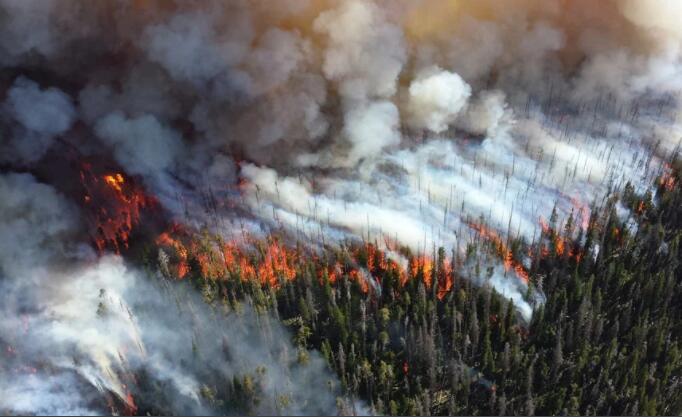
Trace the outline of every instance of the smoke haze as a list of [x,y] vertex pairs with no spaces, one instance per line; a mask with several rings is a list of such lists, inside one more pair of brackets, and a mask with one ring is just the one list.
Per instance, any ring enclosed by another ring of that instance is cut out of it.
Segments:
[[[253,234],[279,232],[317,248],[351,239],[375,241],[389,250],[391,242],[425,254],[440,246],[461,251],[480,234],[471,225],[483,222],[501,235],[535,241],[541,234],[540,222],[556,209],[561,220],[573,213],[584,229],[592,207],[601,204],[603,196],[630,181],[639,191],[649,190],[665,159],[678,152],[681,134],[682,4],[660,0],[318,0],[245,1],[135,0],[88,2],[81,0],[0,0],[0,312],[0,340],[12,349],[0,371],[0,410],[15,413],[109,413],[103,392],[113,393],[128,408],[126,373],[143,370],[159,381],[170,381],[165,404],[146,404],[170,413],[205,413],[200,378],[208,363],[202,357],[221,357],[221,347],[208,339],[219,333],[227,340],[232,357],[220,359],[221,372],[230,377],[266,365],[265,390],[271,398],[286,389],[303,407],[287,413],[334,413],[337,391],[322,389],[332,377],[316,353],[307,369],[293,375],[280,362],[284,351],[296,352],[285,328],[245,306],[243,312],[216,312],[186,294],[192,313],[173,303],[164,285],[146,283],[147,273],[118,256],[94,250],[83,197],[72,191],[83,179],[63,174],[60,168],[74,160],[100,161],[105,170],[119,170],[136,179],[159,205],[167,221],[208,228],[229,238],[245,227]],[[543,294],[526,299],[527,283],[505,270],[500,259],[489,259],[495,275],[482,282],[511,299],[527,320]],[[209,215],[203,207],[206,189],[225,200]],[[273,339],[260,341],[257,330],[265,319]],[[240,317],[228,326],[213,316]]]

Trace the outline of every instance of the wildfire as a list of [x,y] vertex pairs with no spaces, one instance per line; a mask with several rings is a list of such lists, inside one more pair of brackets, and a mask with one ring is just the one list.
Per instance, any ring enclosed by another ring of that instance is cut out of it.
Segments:
[[646,208],[645,203],[643,200],[639,202],[637,209],[637,214],[641,215],[644,214]]
[[429,287],[431,286],[433,266],[433,263],[431,258],[427,256],[418,256],[410,259],[410,269],[412,277],[417,277],[420,272],[422,273],[423,279],[426,286]]
[[438,284],[439,286],[437,294],[438,298],[442,300],[445,295],[450,292],[454,283],[454,273],[452,265],[449,260],[445,260],[443,266],[443,270],[439,271],[439,275]]
[[100,253],[108,248],[113,250],[117,253],[129,248],[129,240],[134,227],[139,224],[141,215],[144,210],[155,205],[155,200],[147,196],[142,189],[129,180],[121,173],[110,173],[103,175],[96,175],[90,164],[84,163],[80,172],[82,184],[85,190],[83,200],[88,210],[88,217],[94,242]]
[[[556,256],[561,257],[567,254],[569,258],[575,259],[578,263],[582,258],[582,254],[578,249],[567,251],[567,247],[570,246],[570,242],[567,242],[567,239],[555,231],[547,222],[543,217],[540,217],[539,222],[543,233],[554,245],[554,252]],[[540,243],[541,247],[541,255],[543,258],[550,255],[550,250],[542,243]]]
[[156,240],[156,244],[160,246],[170,247],[173,248],[178,258],[177,267],[177,275],[180,279],[184,278],[189,270],[188,262],[188,252],[182,243],[178,240],[173,238],[169,232],[163,232]]
[[481,224],[471,223],[469,225],[473,230],[477,231],[482,238],[492,243],[496,250],[503,260],[505,271],[513,271],[520,280],[527,284],[529,280],[529,276],[522,263],[513,258],[513,254],[511,250],[499,235],[498,233],[490,229]]
[[[220,280],[236,277],[246,281],[254,280],[267,287],[279,288],[283,282],[293,281],[304,266],[304,260],[299,249],[292,249],[276,238],[270,238],[265,242],[248,239],[247,243],[211,241],[205,239],[198,239],[179,227],[173,227],[171,230],[160,234],[154,242],[169,253],[168,272],[179,279],[186,278],[191,271],[205,279]],[[351,257],[350,263],[339,259],[319,269],[317,273],[320,280],[326,279],[332,284],[338,283],[339,278],[345,276],[357,283],[362,292],[367,293],[371,290],[370,281],[377,280],[386,273],[391,272],[397,276],[401,285],[406,285],[409,279],[421,276],[427,287],[431,288],[434,271],[434,261],[428,256],[411,257],[407,271],[393,260],[388,258],[385,251],[372,244],[365,244],[350,251]],[[442,299],[453,287],[453,269],[450,261],[445,259],[443,267],[438,272],[438,297]]]
[[664,170],[659,180],[660,186],[669,192],[673,191],[675,187],[676,182],[676,178],[673,174],[672,168],[670,164],[666,163],[664,167]]
[[558,237],[556,240],[556,253],[558,256],[562,256],[564,253],[565,246],[565,242],[563,238]]
[[228,276],[239,276],[245,280],[259,280],[261,284],[276,287],[280,286],[280,278],[290,281],[296,277],[296,267],[299,262],[299,257],[297,253],[288,249],[276,239],[270,239],[266,247],[259,254],[249,253],[235,242],[222,243],[201,241],[194,239],[181,229],[176,227],[173,231],[163,233],[156,238],[156,245],[170,249],[176,265],[175,270],[178,279],[185,278],[191,270],[190,263],[190,254],[195,261],[198,268],[197,272],[202,278],[214,280],[223,279]]
[[126,395],[124,400],[125,404],[126,412],[127,415],[136,415],[138,409],[133,396],[131,392],[129,391],[125,385],[123,385],[123,387],[126,391]]
[[[341,264],[337,261],[333,266],[326,271],[327,273],[327,278],[328,280],[331,284],[335,284],[339,276],[343,273]],[[325,270],[321,270],[320,273],[320,277],[321,279],[324,271]]]
[[350,278],[358,283],[362,292],[366,294],[367,293],[369,292],[369,285],[367,279],[362,272],[356,269],[352,269],[349,274]]
[[296,276],[296,271],[293,265],[298,256],[288,253],[285,247],[281,245],[275,240],[268,245],[264,259],[258,268],[258,276],[262,284],[267,284],[276,288],[279,284],[279,278],[281,277],[289,281],[293,280]]
[[114,189],[119,193],[123,194],[123,189],[122,187],[125,182],[125,181],[124,177],[119,173],[117,173],[113,175],[107,175],[103,176],[104,181],[111,187]]
[[[428,289],[437,284],[436,295],[441,300],[453,289],[455,279],[453,259],[436,260],[432,255],[411,255],[409,250],[388,245],[385,250],[372,243],[352,246],[328,260],[319,260],[314,253],[303,257],[304,249],[288,246],[278,238],[271,237],[264,241],[247,236],[241,241],[225,242],[216,237],[189,232],[178,226],[167,232],[160,234],[156,240],[157,245],[167,250],[170,255],[168,266],[169,273],[179,279],[186,278],[188,274],[210,280],[224,280],[233,278],[257,282],[264,287],[280,288],[283,283],[294,281],[302,270],[306,268],[308,256],[313,256],[317,277],[323,284],[325,280],[334,285],[343,277],[357,283],[361,292],[368,293],[389,274],[397,278],[401,286],[406,286],[412,279],[422,280]],[[520,259],[516,259],[510,246],[497,231],[477,223],[469,223],[470,228],[477,232],[480,238],[488,242],[502,261],[505,272],[509,272],[525,284],[529,283],[529,272]],[[541,259],[552,255],[581,262],[583,254],[570,238],[559,234],[542,216],[539,220],[543,234],[538,249]],[[406,266],[396,262],[389,254],[406,257]],[[532,258],[535,250],[528,246],[528,257]]]
[[590,210],[588,206],[580,201],[579,199],[575,198],[571,198],[571,203],[578,213],[580,220],[580,224],[583,231],[587,230],[589,226],[590,214]]

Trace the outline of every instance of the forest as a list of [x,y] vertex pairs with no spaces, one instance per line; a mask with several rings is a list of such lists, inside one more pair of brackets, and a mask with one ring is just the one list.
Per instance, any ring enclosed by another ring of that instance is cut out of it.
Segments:
[[[339,382],[337,404],[339,414],[442,415],[677,415],[682,412],[682,272],[680,268],[682,229],[682,164],[676,159],[659,177],[654,191],[638,194],[630,184],[592,206],[590,219],[582,228],[572,213],[566,220],[557,218],[556,212],[543,224],[541,237],[535,242],[502,238],[478,225],[477,236],[466,248],[438,248],[431,257],[412,253],[406,248],[394,248],[410,262],[405,268],[379,248],[378,242],[352,242],[315,252],[277,238],[253,241],[250,250],[238,248],[206,232],[195,233],[180,229],[164,234],[144,252],[143,260],[151,280],[194,287],[217,315],[238,314],[247,304],[261,315],[273,317],[286,325],[298,350],[288,367],[305,367],[312,351],[319,351]],[[257,369],[228,381],[207,372],[200,395],[216,414],[251,414],[265,403],[273,403],[272,413],[282,412],[292,399],[284,393],[277,399],[265,398],[259,387],[268,370]],[[528,279],[526,299],[534,307],[531,320],[525,320],[514,304],[485,283],[495,273],[491,260],[504,261],[506,279]],[[157,413],[164,410],[147,409],[141,398],[138,413]]]

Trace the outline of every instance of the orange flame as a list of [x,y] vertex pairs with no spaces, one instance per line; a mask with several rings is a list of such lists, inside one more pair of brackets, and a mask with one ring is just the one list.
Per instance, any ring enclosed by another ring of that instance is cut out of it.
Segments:
[[122,194],[123,192],[122,186],[125,182],[124,178],[123,177],[120,173],[117,173],[113,175],[107,175],[103,176],[104,181],[111,187],[115,189],[117,191]]
[[410,259],[410,265],[411,277],[416,278],[421,271],[423,280],[427,288],[430,288],[432,282],[433,260],[428,256],[418,256]]
[[453,286],[454,282],[454,273],[453,268],[449,260],[445,260],[443,266],[443,270],[439,271],[438,286],[439,286],[437,296],[441,300],[449,293]]
[[[575,259],[578,263],[582,258],[582,254],[576,247],[569,251],[566,250],[567,246],[570,245],[566,238],[562,236],[549,226],[544,218],[540,216],[539,222],[541,226],[543,233],[550,241],[554,243],[555,251],[555,256],[561,257],[566,253],[568,253],[568,257]],[[549,249],[543,244],[541,243],[541,257],[548,257],[550,253]]]
[[496,231],[489,229],[482,224],[470,223],[469,225],[473,230],[477,231],[482,238],[492,243],[496,250],[503,260],[505,271],[513,271],[520,280],[527,284],[529,280],[529,276],[522,263],[514,259],[511,249],[510,249]]
[[138,409],[134,400],[134,398],[131,392],[127,389],[126,385],[123,385],[123,387],[126,391],[126,396],[124,400],[126,409],[125,412],[128,415],[136,415]]
[[587,230],[589,225],[590,211],[589,207],[576,198],[571,197],[571,203],[577,211],[579,215],[581,228],[585,231]]
[[360,286],[361,291],[366,294],[369,290],[369,285],[366,279],[362,273],[358,270],[354,269],[350,271],[349,275],[351,279],[357,282]]
[[[246,243],[240,244],[236,242],[220,243],[216,242],[210,243],[203,241],[201,244],[188,233],[178,227],[170,231],[162,233],[156,238],[156,244],[168,249],[178,278],[183,278],[190,272],[195,272],[204,279],[219,280],[231,277],[239,277],[244,280],[256,280],[263,286],[279,288],[283,282],[296,280],[297,271],[303,266],[303,260],[299,249],[293,250],[280,242],[277,238],[270,238],[265,246],[260,241],[247,239]],[[365,263],[358,267],[344,266],[338,259],[331,266],[318,269],[319,280],[326,276],[330,283],[335,284],[341,276],[345,275],[350,279],[357,282],[361,290],[366,293],[370,291],[370,280],[380,276],[385,272],[394,271],[398,276],[402,286],[406,283],[408,276],[398,263],[387,258],[385,252],[372,245],[368,244],[352,252],[355,258],[359,260],[361,251],[367,256]],[[430,258],[424,257],[417,260],[429,284],[433,266]],[[453,279],[449,278],[441,283],[441,297],[451,288]],[[191,265],[198,265],[198,271],[191,271]],[[451,276],[449,263],[447,276]]]
[[674,190],[676,182],[676,178],[673,174],[671,165],[666,162],[664,171],[659,180],[659,183],[665,190],[670,192]]
[[156,244],[160,246],[170,247],[174,249],[176,254],[179,258],[177,266],[177,275],[180,279],[184,278],[189,271],[189,267],[187,262],[188,258],[188,252],[184,245],[178,240],[173,238],[168,232],[163,232],[156,240]]
[[89,210],[89,215],[94,243],[101,254],[108,248],[113,249],[116,253],[120,253],[122,249],[128,249],[130,236],[135,226],[139,224],[142,211],[155,205],[155,200],[145,195],[142,189],[126,179],[123,173],[113,173],[100,176],[95,175],[90,164],[83,163],[81,173],[81,180],[86,192],[82,199]]
[[292,263],[296,260],[296,256],[288,253],[285,247],[281,245],[275,240],[268,245],[264,259],[258,268],[258,276],[262,284],[267,284],[276,288],[279,286],[279,278],[281,277],[291,282],[296,276],[296,271]]
[[642,200],[641,200],[638,205],[637,210],[636,209],[637,214],[641,215],[644,213],[645,209],[645,202]]

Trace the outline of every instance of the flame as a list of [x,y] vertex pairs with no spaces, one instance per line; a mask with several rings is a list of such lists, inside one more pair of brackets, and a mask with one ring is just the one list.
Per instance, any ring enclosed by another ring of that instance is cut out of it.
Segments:
[[450,261],[446,259],[443,265],[443,270],[439,270],[438,284],[439,286],[437,296],[441,300],[449,293],[453,286],[454,282],[454,273],[453,268]]
[[[337,261],[332,267],[327,270],[327,274],[328,280],[330,284],[335,284],[337,280],[339,275],[343,273],[341,264]],[[323,270],[319,271],[323,273]]]
[[384,252],[380,250],[374,245],[369,243],[365,245],[367,256],[367,268],[370,273],[373,273],[379,271],[385,271],[389,270],[389,263]]
[[579,215],[580,223],[581,228],[585,231],[589,228],[590,211],[589,206],[581,202],[579,199],[572,197],[570,200],[572,205],[576,210]]
[[[201,239],[193,238],[191,233],[181,230],[173,230],[160,234],[156,241],[157,245],[170,249],[177,277],[182,278],[191,272],[205,279],[222,280],[236,277],[246,281],[256,281],[263,287],[280,288],[282,283],[295,280],[299,273],[307,264],[300,248],[288,246],[274,236],[265,241],[245,236],[243,241],[232,241],[225,243],[217,238],[213,242],[204,234]],[[453,260],[443,259],[442,265],[437,265],[433,257],[425,255],[412,256],[406,248],[399,249],[386,242],[386,249],[379,248],[375,242],[351,246],[346,253],[350,258],[341,257],[329,262],[319,260],[315,254],[310,254],[315,260],[317,278],[323,283],[324,279],[334,286],[344,276],[358,284],[360,290],[366,293],[371,291],[375,281],[381,286],[380,279],[390,272],[396,275],[402,287],[412,279],[421,279],[428,288],[432,288],[434,275],[437,279],[436,296],[442,300],[454,287],[454,271]],[[516,259],[511,249],[498,232],[478,223],[468,224],[483,239],[489,242],[502,261],[505,272],[510,272],[525,284],[529,283],[529,272],[522,262]],[[550,255],[547,239],[553,245],[554,255],[581,262],[583,254],[570,238],[562,236],[553,229],[544,218],[540,217],[539,221],[544,235],[538,247],[541,259]],[[390,257],[389,252],[407,258],[406,268]],[[535,252],[532,247],[528,247],[528,256],[532,259]]]
[[288,253],[285,247],[280,245],[278,241],[275,240],[269,244],[263,261],[258,268],[258,276],[262,284],[267,284],[276,288],[279,286],[279,276],[291,282],[296,276],[296,271],[293,264],[297,257]]
[[413,257],[410,261],[410,265],[411,277],[416,278],[421,271],[423,280],[427,288],[430,288],[432,283],[433,261],[429,256],[422,256]]
[[675,189],[676,179],[673,173],[671,165],[668,163],[664,163],[664,170],[659,180],[659,185],[667,191],[671,192]]
[[[305,267],[305,261],[301,255],[301,249],[292,249],[273,236],[265,242],[249,238],[244,242],[231,241],[226,243],[217,241],[209,242],[205,239],[198,240],[190,233],[179,227],[175,227],[168,231],[161,233],[155,240],[156,244],[169,252],[169,268],[177,278],[182,279],[192,272],[205,279],[220,280],[238,277],[245,281],[256,281],[265,287],[280,288],[282,283],[295,280],[300,270]],[[400,285],[405,285],[410,278],[416,278],[418,271],[423,274],[425,283],[430,286],[434,267],[433,262],[429,257],[413,257],[412,262],[419,270],[410,275],[395,261],[387,257],[386,252],[371,244],[367,244],[350,251],[352,261],[345,264],[339,260],[317,270],[318,279],[322,280],[326,276],[330,284],[336,284],[341,276],[346,276],[358,284],[361,291],[368,293],[371,289],[371,280],[377,280],[387,272],[394,272],[399,278]],[[441,299],[452,287],[452,268],[448,260],[439,276],[439,288],[438,294]],[[196,271],[192,271],[191,265],[199,266]],[[318,261],[314,263],[319,266],[322,262]]]
[[123,173],[115,172],[99,176],[94,173],[92,167],[89,163],[83,163],[80,174],[85,193],[83,200],[88,210],[89,221],[94,242],[99,252],[102,253],[108,248],[120,254],[122,250],[128,249],[130,236],[136,225],[140,223],[140,218],[143,211],[155,205],[155,200],[147,196],[142,189],[127,179]]
[[514,259],[511,249],[506,244],[496,231],[490,229],[481,224],[473,223],[468,224],[473,230],[477,231],[482,238],[492,243],[500,256],[502,257],[504,266],[505,272],[512,271],[514,272],[518,279],[527,284],[529,281],[529,276],[522,263]]
[[[386,272],[393,271],[398,275],[400,285],[402,286],[406,285],[409,279],[407,272],[401,265],[387,256],[386,251],[378,248],[375,244],[368,243],[364,246],[367,256],[367,270],[372,274],[376,276]],[[391,243],[387,238],[384,243],[386,246],[387,250],[397,250],[396,245]],[[418,272],[415,270],[410,277],[416,278]],[[355,252],[356,259],[360,257],[360,252],[359,250]],[[413,261],[424,265],[424,261]],[[429,265],[425,265],[427,270],[431,267]]]
[[362,272],[356,269],[354,269],[350,271],[349,275],[351,279],[357,282],[360,286],[361,291],[365,294],[368,293],[369,289],[369,285],[366,278]]
[[[555,256],[561,257],[567,254],[569,258],[575,259],[578,264],[582,258],[582,254],[577,247],[572,247],[572,249],[567,251],[567,246],[573,246],[566,238],[562,236],[549,226],[546,220],[542,217],[540,217],[539,222],[541,226],[543,234],[552,242],[554,243],[555,251]],[[544,258],[549,256],[550,252],[548,247],[541,243],[541,257]]]
[[565,242],[563,238],[559,237],[557,237],[556,240],[556,253],[558,256],[562,256],[564,253],[565,246]]
[[643,200],[642,199],[639,203],[636,212],[637,210],[637,214],[641,215],[644,213],[645,209],[645,204]]
[[175,252],[179,259],[177,267],[177,276],[181,279],[185,277],[189,270],[188,262],[188,252],[187,250],[180,240],[173,238],[169,232],[163,232],[156,240],[156,245],[163,246],[173,248]]
[[523,282],[527,284],[528,284],[529,280],[529,275],[528,273],[521,264],[518,263],[514,265],[514,270],[518,278]]
[[134,398],[132,394],[127,388],[127,387],[124,383],[122,387],[125,391],[125,396],[124,400],[125,404],[125,414],[130,415],[136,415],[138,409],[135,402]]
[[123,177],[120,173],[117,173],[113,175],[107,175],[103,176],[104,181],[111,187],[120,193],[123,194],[123,189],[122,187],[125,182],[125,180]]
[[[271,237],[264,241],[248,237],[241,241],[222,242],[219,238],[212,241],[204,235],[202,239],[193,238],[192,234],[179,229],[160,234],[156,241],[157,245],[169,249],[177,277],[182,278],[191,272],[205,279],[218,280],[237,278],[247,281],[257,281],[261,286],[279,289],[283,283],[295,280],[302,269],[307,265],[301,249],[285,245],[279,238]],[[397,277],[402,287],[412,279],[422,279],[427,288],[432,288],[434,275],[437,279],[436,296],[442,300],[454,287],[454,268],[452,259],[442,259],[442,265],[437,265],[433,257],[426,255],[411,256],[407,249],[397,250],[398,254],[408,258],[406,268],[393,259],[389,259],[388,251],[395,253],[396,249],[387,244],[387,249],[381,249],[376,244],[367,243],[351,247],[346,252],[351,258],[342,257],[323,262],[314,255],[317,276],[322,284],[325,279],[332,285],[337,284],[340,278],[344,276],[358,284],[360,290],[365,293],[371,292],[374,280],[381,286],[381,278],[390,273]],[[497,232],[478,224],[471,224],[472,228],[492,244],[503,261],[505,271],[509,271],[526,284],[529,280],[529,274],[521,262],[515,259],[511,250]],[[560,250],[564,254],[568,247],[562,246]]]

